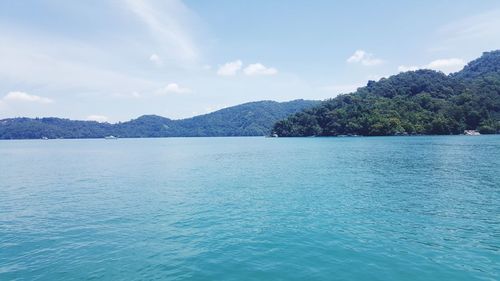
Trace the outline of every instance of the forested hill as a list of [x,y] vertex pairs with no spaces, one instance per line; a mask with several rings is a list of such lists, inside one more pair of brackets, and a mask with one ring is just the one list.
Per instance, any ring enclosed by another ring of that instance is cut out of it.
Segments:
[[247,103],[223,109],[207,114],[180,120],[174,120],[154,115],[145,115],[130,121],[116,124],[100,123],[93,121],[79,121],[57,118],[14,118],[0,120],[0,139],[26,139],[53,138],[100,138],[111,135],[121,137],[164,137],[187,136],[257,136],[268,135],[275,122],[299,111],[317,105],[320,101],[300,100],[286,102],[264,101]]
[[462,134],[466,129],[479,130],[482,134],[500,133],[500,51],[484,52],[481,57],[471,62],[460,71],[449,75],[430,70],[420,70],[401,73],[378,81],[369,81],[365,87],[360,88],[354,93],[341,95],[323,102],[317,106],[292,115],[276,123],[272,131],[280,136],[326,136],[349,135],[379,136],[384,135],[427,134]]

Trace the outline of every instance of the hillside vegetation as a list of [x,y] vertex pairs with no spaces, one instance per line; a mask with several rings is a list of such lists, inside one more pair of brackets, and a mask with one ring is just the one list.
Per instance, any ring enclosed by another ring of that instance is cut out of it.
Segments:
[[294,114],[274,125],[273,132],[280,136],[322,136],[355,135],[373,136],[417,134],[460,134],[466,130],[478,130],[484,134],[500,133],[500,50],[485,53],[479,58],[471,62],[459,72],[448,75],[431,70],[420,70],[401,73],[378,81],[369,81],[365,87],[360,88],[354,93],[341,95],[326,101],[315,107]]
[[130,121],[116,124],[100,123],[93,121],[79,121],[57,118],[14,118],[0,120],[0,139],[21,139],[54,138],[100,138],[111,135],[121,137],[168,137],[191,136],[259,136],[268,134],[275,122],[301,110],[319,104],[319,101],[296,100],[287,102],[263,101],[247,103],[219,110],[208,114],[180,120],[172,120],[164,117],[153,115],[145,115]]

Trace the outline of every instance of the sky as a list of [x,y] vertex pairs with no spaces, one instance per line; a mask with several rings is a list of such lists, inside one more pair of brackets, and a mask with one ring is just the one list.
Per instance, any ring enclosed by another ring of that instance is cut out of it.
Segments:
[[98,0],[76,1],[54,0],[0,1],[0,118],[48,116],[104,122],[126,121],[147,114],[155,114],[174,119],[186,118],[246,102],[264,100],[286,101],[300,98],[321,100],[354,91],[368,82],[409,70],[428,68],[447,73],[458,71],[469,61],[478,57],[485,51],[500,49],[500,0],[439,0],[407,1],[393,0],[367,1],[229,0],[161,0]]

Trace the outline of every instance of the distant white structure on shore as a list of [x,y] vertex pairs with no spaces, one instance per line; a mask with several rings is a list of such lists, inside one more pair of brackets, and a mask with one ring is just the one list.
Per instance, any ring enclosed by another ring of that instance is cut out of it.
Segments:
[[464,135],[469,136],[477,136],[481,134],[478,131],[474,130],[465,130],[464,133]]

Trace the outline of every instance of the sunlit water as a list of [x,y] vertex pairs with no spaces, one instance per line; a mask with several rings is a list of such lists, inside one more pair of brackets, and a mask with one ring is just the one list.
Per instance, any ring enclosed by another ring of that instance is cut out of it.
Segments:
[[183,138],[157,139],[0,141],[0,280],[492,280],[500,280],[500,136],[446,137],[316,138],[279,139],[267,138]]

